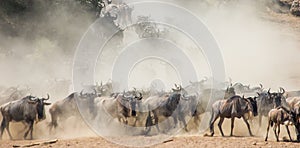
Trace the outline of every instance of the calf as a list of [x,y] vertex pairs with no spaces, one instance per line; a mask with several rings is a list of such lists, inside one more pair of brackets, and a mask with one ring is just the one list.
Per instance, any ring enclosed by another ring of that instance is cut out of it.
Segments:
[[[280,127],[281,123],[283,125],[285,125],[287,131],[290,139],[292,142],[292,139],[290,135],[290,132],[288,126],[294,124],[294,117],[295,117],[293,112],[289,111],[285,108],[281,106],[270,110],[268,116],[268,124],[267,131],[265,139],[266,142],[268,138],[269,126],[273,127],[273,130],[276,137],[277,142],[279,141]],[[273,126],[274,124],[274,128]]]

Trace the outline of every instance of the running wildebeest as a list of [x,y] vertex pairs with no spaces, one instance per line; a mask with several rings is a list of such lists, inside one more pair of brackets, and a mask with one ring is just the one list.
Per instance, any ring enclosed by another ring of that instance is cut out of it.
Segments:
[[[50,131],[58,126],[58,120],[63,121],[64,121],[70,117],[74,116],[76,117],[80,117],[80,114],[77,105],[79,105],[79,107],[85,107],[90,115],[92,119],[96,116],[96,110],[94,107],[94,100],[97,96],[97,91],[96,93],[95,89],[93,93],[83,93],[83,91],[82,91],[78,94],[79,93],[75,92],[69,95],[69,96],[62,100],[60,100],[54,103],[49,110],[51,117],[51,121],[48,126],[50,127]],[[76,99],[78,99],[77,101],[79,101],[78,104],[76,103]]]
[[201,102],[197,104],[195,112],[193,113],[194,121],[197,127],[199,125],[200,115],[204,113],[206,111],[210,112],[213,103],[219,100],[226,100],[236,95],[234,88],[230,86],[229,88],[228,86],[226,90],[214,89],[205,89],[200,92],[200,94],[198,102]]
[[212,106],[212,113],[210,121],[210,136],[214,136],[214,124],[217,119],[220,118],[218,125],[220,131],[222,136],[224,136],[224,134],[221,127],[224,120],[224,118],[231,118],[231,131],[230,136],[233,136],[234,120],[236,117],[239,118],[243,118],[243,119],[246,124],[249,131],[250,136],[254,136],[253,135],[251,131],[250,126],[247,120],[252,116],[252,112],[255,117],[257,114],[257,106],[256,97],[253,98],[251,97],[246,98],[238,96],[234,96],[229,99],[225,100],[219,100],[215,102]]
[[[268,120],[268,124],[267,131],[265,139],[266,142],[268,138],[269,126],[273,127],[273,130],[276,137],[277,142],[279,141],[280,127],[281,124],[285,126],[291,142],[292,140],[288,126],[290,125],[294,125],[295,122],[294,121],[296,116],[294,112],[293,111],[289,111],[285,108],[281,106],[274,109],[272,109],[269,111]],[[274,124],[274,128],[273,126]],[[277,132],[276,130],[277,128]]]
[[[183,94],[180,101],[178,105],[178,109],[176,109],[174,114],[173,115],[175,127],[177,126],[178,122],[183,124],[185,131],[188,131],[187,127],[187,123],[185,117],[189,115],[191,116],[189,117],[196,117],[193,119],[198,120],[194,122],[198,122],[199,119],[197,117],[199,116],[195,116],[196,112],[197,112],[197,108],[198,104],[200,104],[199,96],[198,94],[188,95]],[[199,108],[198,111],[199,113]]]
[[[147,135],[151,130],[151,126],[148,125],[155,125],[159,133],[160,131],[158,124],[163,121],[167,118],[172,116],[174,112],[178,107],[180,100],[182,96],[182,91],[184,91],[182,87],[177,85],[174,86],[177,88],[173,89],[172,88],[173,92],[169,95],[161,96],[162,97],[156,96],[154,96],[149,98],[145,101],[143,105],[146,106],[148,106],[148,111],[150,111],[150,113],[148,113],[148,117],[152,112],[154,120],[155,121],[147,119],[149,120],[146,121],[153,121],[153,123],[145,123],[146,129],[145,134]],[[174,121],[176,120],[173,116]]]
[[117,118],[120,123],[128,124],[128,118],[131,117],[136,117],[137,113],[136,112],[136,107],[137,101],[142,99],[143,95],[135,90],[133,91],[126,92],[120,93],[116,93],[109,97],[105,96],[103,97],[99,97],[95,99],[95,104],[98,110],[98,116],[96,119],[101,122],[106,116],[110,117],[110,120],[108,120],[108,124],[109,123],[113,120],[111,119]]
[[36,98],[32,96],[27,96],[19,100],[13,101],[5,104],[0,107],[1,112],[3,117],[0,130],[1,134],[1,139],[3,134],[5,127],[7,131],[10,138],[11,140],[12,138],[9,128],[9,122],[13,121],[17,122],[21,122],[28,124],[29,126],[28,130],[24,133],[24,138],[25,140],[27,136],[30,131],[30,139],[34,139],[32,134],[34,121],[38,122],[45,119],[46,118],[44,106],[46,105],[50,105],[51,103],[44,102],[45,100],[49,100],[49,95],[47,95],[47,99],[43,98]]

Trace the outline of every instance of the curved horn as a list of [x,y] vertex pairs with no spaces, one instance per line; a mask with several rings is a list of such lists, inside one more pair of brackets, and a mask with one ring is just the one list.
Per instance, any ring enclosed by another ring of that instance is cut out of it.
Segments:
[[49,100],[50,98],[49,94],[47,92],[47,99],[42,99],[45,100]]
[[80,93],[81,97],[83,94],[83,88]]
[[285,93],[285,89],[281,87],[280,86],[280,89],[282,92],[283,95]]
[[268,93],[270,93],[271,88],[269,88]]
[[176,83],[174,84],[175,88],[179,88],[178,87]]
[[259,86],[260,84],[261,89],[263,89],[263,86],[260,82]]

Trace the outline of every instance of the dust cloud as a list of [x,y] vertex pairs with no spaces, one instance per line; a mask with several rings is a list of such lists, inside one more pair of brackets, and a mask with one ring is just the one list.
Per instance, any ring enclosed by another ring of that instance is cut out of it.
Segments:
[[[196,0],[182,1],[172,1],[191,11],[205,23],[214,36],[220,47],[224,59],[224,63],[226,70],[226,76],[231,78],[235,82],[239,82],[255,86],[260,83],[264,84],[265,89],[270,87],[276,91],[280,86],[286,88],[286,90],[299,90],[299,77],[300,71],[296,68],[300,63],[297,56],[300,55],[299,42],[293,29],[285,29],[289,26],[267,20],[269,14],[264,5],[258,7],[257,1],[253,2],[237,2],[232,5],[219,4],[214,1],[205,2]],[[64,6],[48,11],[49,15],[36,14],[43,10],[33,13],[26,14],[22,17],[28,22],[32,21],[37,24],[31,26],[23,27],[19,35],[7,35],[7,30],[0,33],[0,69],[2,69],[0,75],[1,80],[0,85],[6,87],[21,85],[29,85],[33,94],[39,96],[44,96],[48,93],[50,93],[52,103],[65,97],[71,92],[72,62],[74,53],[81,36],[87,28],[93,21],[93,15],[87,14],[73,13],[81,9],[76,5],[72,5],[72,7]],[[149,86],[152,80],[170,78],[166,88],[169,88],[175,83],[171,81],[180,81],[173,75],[167,75],[175,70],[171,67],[165,66],[157,61],[151,61],[138,65],[129,78],[131,86],[145,87]],[[178,35],[177,42],[184,41],[181,47],[188,48],[186,52],[192,60],[200,62],[200,66],[205,68],[198,71],[198,78],[209,76],[209,68],[205,62],[204,57],[201,53],[194,53],[197,49],[185,37]],[[94,132],[87,130],[87,126],[83,124],[68,126],[79,120],[70,118],[64,124],[67,128],[59,131],[55,135],[60,135],[64,138],[71,138],[84,135],[89,136],[93,136]],[[114,58],[107,58],[99,62],[99,74],[96,81],[106,81],[111,78],[109,74]],[[45,133],[41,137],[46,138],[48,134],[47,123],[50,121],[47,107],[47,120],[39,126],[35,132],[35,135]],[[245,128],[241,120],[237,125],[236,134],[247,135],[247,131],[244,131]],[[67,85],[60,89],[53,88],[53,82],[57,82],[60,80],[66,80]],[[103,56],[117,54],[121,51],[109,50],[112,48],[108,47],[103,53]],[[162,76],[152,77],[159,73],[161,69],[166,70]],[[130,32],[126,32],[128,36],[133,35],[132,39],[138,38]],[[147,74],[146,80],[140,80],[145,78],[139,75]],[[223,127],[230,127],[226,121]],[[225,128],[225,133],[228,133],[229,129]],[[153,75],[148,74],[152,70]],[[199,67],[196,63],[194,67]],[[73,129],[78,129],[75,133]],[[198,55],[202,57],[197,59]],[[71,134],[63,135],[70,132]]]

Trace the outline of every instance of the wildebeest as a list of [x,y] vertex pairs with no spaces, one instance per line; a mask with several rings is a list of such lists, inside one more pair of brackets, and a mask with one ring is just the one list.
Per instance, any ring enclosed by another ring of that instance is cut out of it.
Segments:
[[298,91],[289,91],[285,93],[285,94],[287,98],[290,97],[299,97],[300,95],[300,90],[296,90]]
[[241,83],[235,83],[232,87],[234,88],[236,92],[241,93],[242,93],[246,92],[250,90],[250,85],[244,85]]
[[224,118],[231,118],[231,131],[230,136],[232,136],[233,135],[234,121],[235,118],[243,118],[243,119],[246,124],[249,131],[250,136],[254,136],[253,135],[251,131],[250,126],[247,120],[252,116],[252,112],[255,117],[257,114],[257,106],[256,97],[253,98],[251,97],[246,98],[238,96],[234,96],[229,99],[225,100],[219,100],[215,102],[212,106],[212,113],[210,121],[210,136],[214,136],[214,123],[219,117],[220,119],[218,126],[222,136],[224,136],[224,134],[221,127],[224,120]]
[[127,4],[124,2],[123,2],[118,6],[120,10],[119,13],[120,18],[119,16],[118,21],[120,23],[117,23],[121,25],[119,26],[125,27],[129,25],[131,25],[132,21],[132,15],[133,7],[131,7]]
[[195,103],[195,109],[192,110],[194,111],[192,114],[193,120],[196,127],[198,127],[200,122],[200,117],[203,113],[207,112],[211,112],[211,108],[213,103],[219,100],[228,99],[236,95],[235,91],[233,87],[226,87],[228,88],[224,90],[222,89],[204,89],[199,91],[199,93],[195,93],[199,95],[196,100],[197,103]]
[[40,121],[45,119],[46,118],[44,106],[46,105],[50,105],[51,103],[44,102],[44,101],[49,99],[49,94],[48,96],[45,100],[45,98],[36,98],[32,96],[27,96],[19,100],[13,101],[5,104],[0,107],[1,112],[3,117],[1,124],[0,133],[1,131],[1,136],[0,138],[2,138],[3,132],[6,127],[6,129],[11,140],[12,138],[9,128],[9,122],[13,121],[17,122],[21,122],[28,124],[29,126],[28,130],[24,133],[24,138],[25,140],[27,136],[30,131],[30,139],[33,139],[32,133],[33,131],[33,127],[34,121]]
[[300,141],[300,97],[289,97],[291,98],[287,98],[286,100],[290,108],[290,109],[294,111],[296,115],[295,128],[295,132],[297,136],[297,141]]
[[[285,126],[290,139],[292,142],[292,140],[288,126],[294,124],[295,114],[294,112],[290,111],[281,106],[278,107],[270,110],[268,116],[268,123],[267,132],[266,134],[265,141],[267,141],[268,137],[269,128],[270,126],[273,127],[273,130],[276,137],[277,142],[279,141],[280,127],[281,124]],[[273,126],[274,124],[274,128]]]
[[[153,121],[153,123],[147,123],[145,124],[146,128],[145,134],[147,135],[151,130],[151,126],[148,125],[155,125],[159,133],[160,131],[158,124],[174,114],[175,110],[179,108],[178,107],[183,92],[181,91],[184,91],[181,86],[175,85],[176,88],[171,90],[173,90],[173,92],[171,94],[162,96],[153,96],[149,98],[145,101],[143,105],[148,107],[148,111],[152,112],[148,114],[148,116],[152,113],[154,119],[152,120],[146,120],[149,121]],[[174,121],[177,119],[173,117]]]
[[201,103],[199,98],[199,94],[193,94],[189,95],[183,94],[180,101],[178,105],[178,109],[176,109],[174,114],[173,115],[174,120],[175,124],[176,127],[178,123],[178,121],[183,124],[185,131],[188,131],[187,126],[186,120],[185,117],[189,115],[190,117],[194,117],[194,121],[198,126],[199,117],[195,115],[199,113],[199,112],[203,113],[205,111],[198,108],[200,103]]
[[262,93],[257,93],[258,95],[257,102],[258,106],[259,122],[259,127],[261,127],[262,119],[263,116],[267,117],[270,110],[274,108],[281,106],[279,105],[284,105],[286,103],[284,95],[285,91],[283,88],[280,88],[280,92],[270,92],[270,88],[266,93],[266,91],[260,92]]
[[[67,97],[54,103],[49,110],[49,112],[51,116],[51,121],[48,126],[50,127],[50,131],[58,126],[58,120],[63,121],[64,121],[70,117],[74,116],[77,117],[81,117],[79,113],[78,106],[76,106],[79,105],[79,107],[83,107],[87,108],[87,112],[90,116],[90,118],[94,118],[96,115],[96,111],[94,107],[94,100],[97,96],[97,94],[95,90],[91,93],[83,93],[82,91],[79,93],[76,92],[72,93]],[[76,102],[76,98],[78,102],[78,104]]]
[[117,118],[120,123],[128,124],[128,118],[130,117],[134,117],[137,115],[136,111],[137,101],[142,99],[142,97],[143,97],[141,93],[135,90],[134,91],[130,91],[121,93],[116,93],[111,96],[107,96],[99,97],[95,99],[95,104],[98,110],[98,116],[96,120],[101,122],[105,116],[103,115],[107,115],[111,117],[109,121],[110,123],[112,119]]
[[1,93],[0,98],[0,105],[1,105],[8,102],[12,101],[17,100],[26,96],[26,94],[30,92],[30,89],[27,85],[26,88],[20,89],[20,87],[18,86],[16,87],[12,87],[8,88]]

